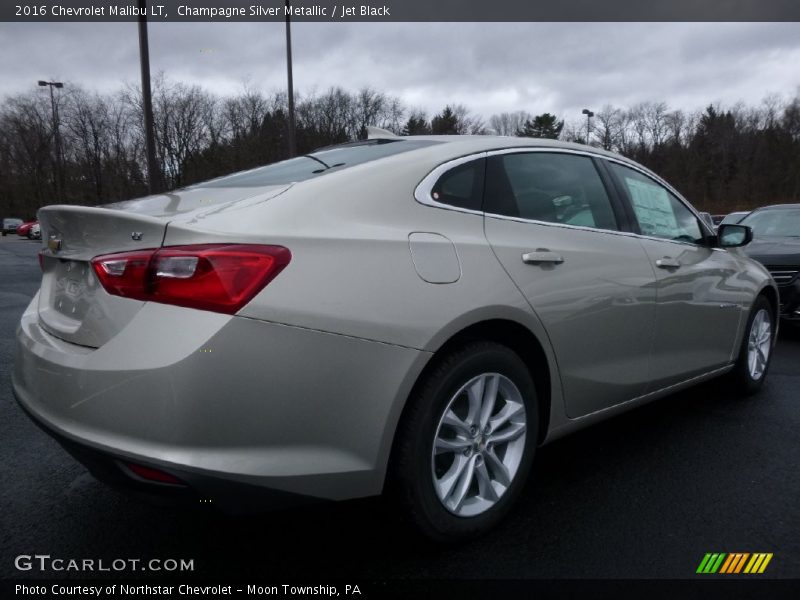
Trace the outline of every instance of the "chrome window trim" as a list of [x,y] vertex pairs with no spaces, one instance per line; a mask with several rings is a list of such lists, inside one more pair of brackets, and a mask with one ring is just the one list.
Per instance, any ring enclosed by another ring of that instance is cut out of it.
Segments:
[[414,192],[414,196],[417,202],[421,204],[438,208],[475,215],[484,215],[484,211],[463,208],[439,202],[432,198],[432,190],[438,180],[448,171],[460,165],[476,160],[487,157],[487,152],[480,152],[453,159],[441,164],[435,168],[427,175],[423,179],[417,186]]
[[494,156],[508,154],[541,152],[570,154],[611,161],[632,169],[662,185],[680,201],[696,217],[704,228],[705,224],[696,211],[680,193],[657,175],[642,167],[623,158],[619,158],[587,150],[577,150],[569,148],[520,146],[479,152],[453,159],[439,165],[424,177],[414,190],[415,200],[423,205],[458,212],[482,216],[495,219],[553,227],[638,238],[692,247],[706,247],[710,250],[728,252],[725,248],[708,247],[701,244],[624,231],[574,225],[509,216],[458,207],[438,202],[432,198],[431,192],[439,178],[450,169],[474,160]]

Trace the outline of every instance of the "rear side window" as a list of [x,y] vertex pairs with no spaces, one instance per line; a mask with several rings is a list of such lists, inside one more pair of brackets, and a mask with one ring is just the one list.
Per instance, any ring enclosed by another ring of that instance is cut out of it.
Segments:
[[621,180],[627,191],[642,234],[677,241],[699,243],[703,241],[702,229],[696,216],[673,194],[657,182],[635,170],[610,161],[610,168]]
[[476,159],[476,160],[456,166],[442,175],[431,190],[431,196],[436,202],[459,208],[480,211],[482,202],[484,182],[485,159]]
[[196,184],[196,187],[255,187],[284,184],[303,181],[331,172],[409,151],[437,144],[442,142],[426,140],[378,139],[350,143],[315,151],[310,154],[222,177],[205,182]]
[[567,153],[528,152],[491,156],[487,164],[485,200],[484,209],[486,213],[547,222],[612,230],[618,229],[610,198],[591,158]]

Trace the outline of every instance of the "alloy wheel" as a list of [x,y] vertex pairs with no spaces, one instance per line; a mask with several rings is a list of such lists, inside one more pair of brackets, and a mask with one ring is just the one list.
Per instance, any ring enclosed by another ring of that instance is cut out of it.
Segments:
[[760,380],[763,376],[767,368],[771,347],[772,336],[771,325],[771,320],[768,311],[762,308],[756,314],[751,325],[748,341],[748,367],[750,375],[754,381]]
[[432,455],[432,476],[437,497],[446,509],[457,516],[468,517],[480,514],[494,506],[508,489],[517,474],[524,453],[527,424],[525,405],[519,389],[509,378],[497,373],[484,373],[471,379],[454,394],[446,406],[435,433]]

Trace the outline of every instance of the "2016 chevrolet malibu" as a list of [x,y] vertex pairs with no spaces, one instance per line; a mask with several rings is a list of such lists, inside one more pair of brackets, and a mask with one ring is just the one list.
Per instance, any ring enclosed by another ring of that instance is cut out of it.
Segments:
[[698,382],[725,374],[741,392],[753,393],[764,383],[775,338],[778,291],[768,272],[737,249],[751,239],[748,227],[726,224],[716,235],[676,191],[652,172],[618,155],[580,145],[533,139],[490,137],[378,137],[335,147],[161,195],[98,207],[52,206],[41,209],[43,285],[22,317],[17,336],[13,389],[27,413],[102,479],[144,491],[194,495],[226,510],[244,510],[306,499],[347,499],[391,492],[401,508],[426,534],[437,539],[459,539],[488,530],[519,497],[538,445]]

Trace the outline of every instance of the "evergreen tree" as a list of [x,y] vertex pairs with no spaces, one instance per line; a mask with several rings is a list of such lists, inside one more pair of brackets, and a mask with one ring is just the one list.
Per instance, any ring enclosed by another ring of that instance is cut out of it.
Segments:
[[431,135],[431,127],[423,113],[412,113],[402,130],[402,135],[406,136],[413,135]]
[[431,122],[431,130],[434,135],[455,135],[459,134],[459,122],[458,117],[448,104],[442,112],[434,117]]
[[549,113],[544,113],[531,119],[527,119],[522,128],[517,131],[517,136],[524,137],[534,137],[541,138],[558,139],[564,126],[564,120],[559,121],[556,116]]

